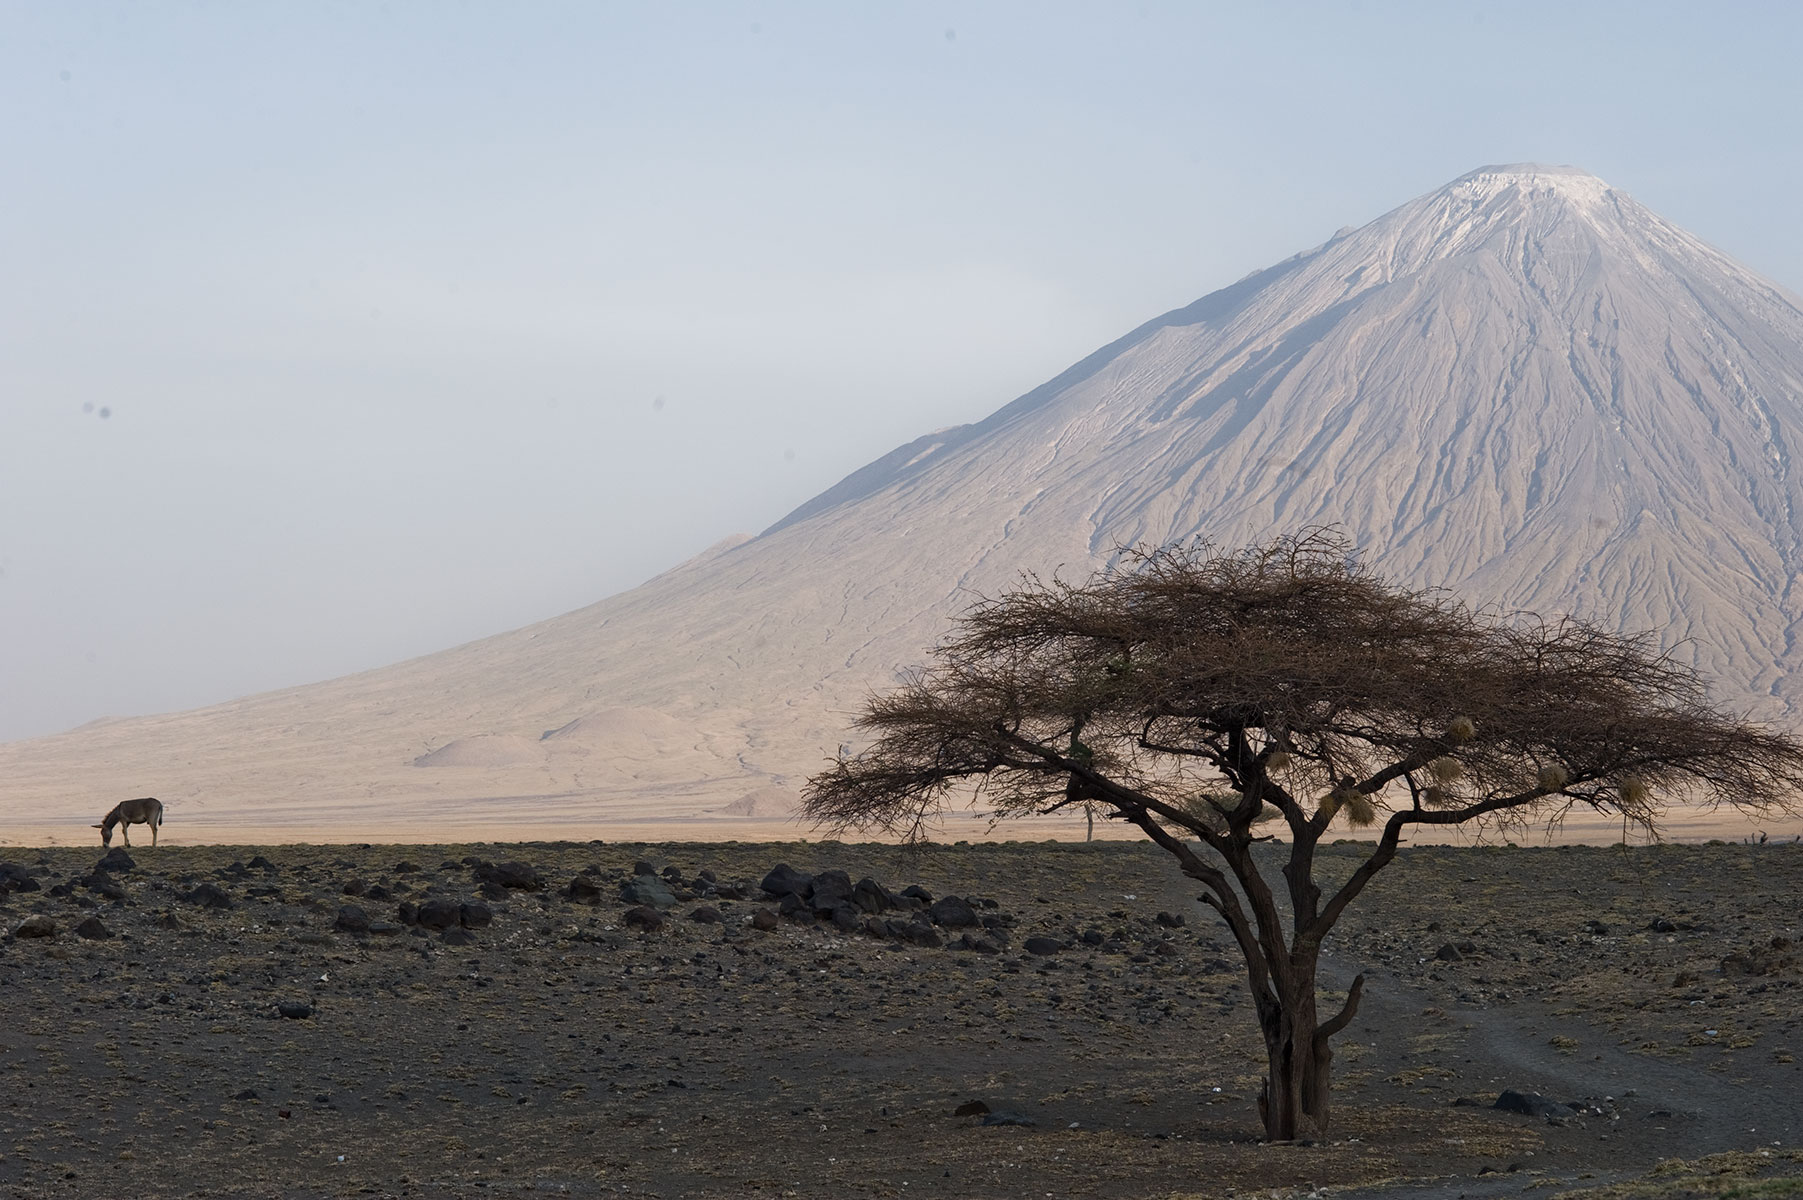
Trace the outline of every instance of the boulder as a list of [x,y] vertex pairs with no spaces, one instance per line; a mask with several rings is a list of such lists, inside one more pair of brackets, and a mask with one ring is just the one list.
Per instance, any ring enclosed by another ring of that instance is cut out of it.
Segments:
[[89,940],[100,940],[110,938],[114,936],[111,930],[96,916],[89,916],[76,926],[75,932],[78,937]]
[[459,901],[445,898],[433,898],[419,906],[415,918],[416,923],[424,928],[434,930],[444,930],[460,925],[462,905]]
[[511,861],[498,864],[479,864],[473,873],[478,883],[497,885],[504,889],[537,891],[543,891],[547,886],[541,872],[527,864]]
[[1051,956],[1062,952],[1065,948],[1064,943],[1056,938],[1040,935],[1027,938],[1022,944],[1023,948],[1027,953],[1040,956]]
[[493,911],[488,905],[473,901],[464,903],[459,906],[459,924],[466,929],[476,929],[486,927],[493,922]]
[[474,934],[467,930],[459,927],[455,927],[444,930],[440,935],[441,943],[454,946],[463,946],[475,944],[476,940]]
[[648,905],[642,905],[627,910],[622,917],[622,923],[626,928],[643,930],[648,933],[657,932],[664,927],[665,919],[657,909]]
[[816,874],[813,878],[813,888],[810,898],[818,905],[823,899],[828,901],[827,910],[850,902],[854,891],[854,886],[849,876],[844,870],[830,869]]
[[762,880],[760,887],[769,897],[778,898],[794,895],[804,898],[811,894],[814,884],[814,876],[793,869],[786,864],[778,864]]
[[889,921],[888,927],[891,934],[896,940],[924,948],[939,948],[943,943],[941,937],[932,925],[920,920],[911,922]]
[[135,862],[126,850],[122,847],[115,847],[108,850],[99,860],[96,865],[97,870],[120,872],[127,872],[135,868]]
[[850,899],[852,904],[864,913],[874,914],[898,908],[896,897],[880,883],[871,878],[867,877],[858,881],[852,890]]
[[1576,1116],[1578,1112],[1572,1107],[1536,1093],[1524,1093],[1512,1090],[1504,1090],[1492,1106],[1499,1110],[1543,1118],[1549,1122],[1563,1122]]
[[97,869],[80,882],[91,891],[113,902],[123,902],[127,895],[125,889],[105,871]]
[[276,1004],[278,1012],[281,1017],[289,1019],[309,1019],[314,1011],[309,1003],[297,1001],[281,1001]]
[[209,883],[201,883],[185,894],[181,894],[178,898],[184,902],[212,909],[230,909],[234,907],[234,903],[229,895],[215,884]]
[[978,915],[969,903],[956,896],[946,896],[929,904],[927,911],[933,923],[950,928],[962,928],[979,925],[980,921]]
[[565,895],[571,902],[593,906],[600,903],[604,895],[603,889],[586,876],[579,875],[573,878],[565,890]]
[[12,892],[34,892],[41,889],[41,885],[23,865],[11,862],[0,862],[0,894]]
[[339,907],[334,924],[334,929],[340,932],[359,934],[368,933],[372,920],[363,908],[352,904]]
[[901,896],[919,901],[923,905],[932,905],[934,898],[931,893],[916,884],[903,889]]
[[21,939],[44,938],[53,938],[56,933],[55,923],[48,917],[40,914],[25,918],[14,930],[14,936]]
[[753,928],[763,932],[767,932],[775,929],[779,923],[776,913],[768,909],[760,909],[753,916],[750,923]]
[[670,888],[657,876],[648,874],[638,876],[622,885],[619,893],[621,901],[633,905],[648,905],[660,909],[667,909],[676,905],[676,897]]
[[1184,926],[1186,922],[1182,915],[1160,910],[1154,919],[1161,928],[1179,928]]
[[720,924],[722,919],[718,909],[710,906],[700,906],[689,913],[689,920],[701,924]]

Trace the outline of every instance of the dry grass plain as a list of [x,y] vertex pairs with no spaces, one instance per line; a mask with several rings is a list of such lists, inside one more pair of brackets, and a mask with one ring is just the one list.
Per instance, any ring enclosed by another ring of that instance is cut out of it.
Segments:
[[[1261,1146],[1253,1108],[1261,1058],[1238,969],[1222,933],[1158,850],[1136,842],[952,844],[918,850],[832,843],[567,843],[134,847],[135,868],[95,877],[99,847],[0,850],[39,886],[0,897],[0,1193],[26,1197],[654,1195],[716,1197],[1138,1197],[1350,1193],[1382,1195],[1783,1195],[1803,1170],[1798,937],[1803,845],[1414,849],[1384,874],[1327,947],[1336,981],[1369,974],[1366,1008],[1339,1042],[1336,1129],[1326,1145]],[[994,950],[918,946],[789,918],[760,931],[761,877],[778,862],[973,899]],[[656,933],[627,928],[618,891],[640,861],[679,872],[679,898]],[[487,904],[492,921],[449,936],[401,923],[401,907],[433,900]],[[1565,1125],[1485,1108],[1506,1087],[1587,1105]],[[481,863],[525,863],[547,887],[478,889]],[[955,1111],[973,1099],[1033,1124],[991,1124]],[[1349,872],[1359,847],[1330,848],[1324,874]],[[363,908],[372,932],[338,930],[343,905]],[[49,918],[54,937],[16,936],[32,915]],[[564,895],[575,878],[596,885],[598,904]],[[1024,951],[1035,935],[1067,945],[1049,957]],[[208,884],[230,908],[186,901]],[[93,916],[112,937],[75,934]]]

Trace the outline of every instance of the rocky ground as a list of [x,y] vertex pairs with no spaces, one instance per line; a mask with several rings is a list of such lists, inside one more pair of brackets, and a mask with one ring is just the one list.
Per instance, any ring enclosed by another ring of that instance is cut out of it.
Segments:
[[[920,849],[824,844],[137,847],[102,869],[100,848],[5,852],[0,888],[0,1194],[23,1196],[491,1196],[495,1194],[862,1197],[1164,1196],[1334,1192],[1447,1196],[1608,1189],[1607,1195],[1784,1194],[1803,1173],[1798,982],[1803,846],[1414,850],[1388,869],[1327,948],[1336,983],[1367,973],[1365,1008],[1339,1043],[1335,1133],[1325,1145],[1260,1145],[1254,1109],[1262,1058],[1229,942],[1157,849],[1136,843],[951,845]],[[1350,872],[1361,847],[1329,848],[1323,873]],[[1493,1107],[1504,1090],[1536,1097],[1522,1114]]]

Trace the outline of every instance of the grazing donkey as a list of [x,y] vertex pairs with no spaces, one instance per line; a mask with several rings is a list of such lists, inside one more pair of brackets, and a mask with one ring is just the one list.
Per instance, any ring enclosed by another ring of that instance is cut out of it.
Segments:
[[163,819],[163,804],[155,798],[142,798],[121,802],[105,816],[103,823],[92,826],[101,830],[103,846],[109,846],[113,828],[119,826],[124,837],[124,846],[130,847],[128,828],[130,824],[139,823],[148,824],[152,834],[152,846],[156,845],[158,830]]

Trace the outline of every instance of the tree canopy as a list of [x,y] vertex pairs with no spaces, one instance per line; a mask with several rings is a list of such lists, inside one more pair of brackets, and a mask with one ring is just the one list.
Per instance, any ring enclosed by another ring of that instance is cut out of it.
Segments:
[[[1402,588],[1370,572],[1335,531],[1314,529],[1235,551],[1202,545],[1135,552],[1083,584],[1026,578],[1020,588],[972,607],[925,668],[894,693],[873,698],[857,724],[874,735],[871,745],[810,780],[804,812],[819,824],[923,838],[946,808],[978,794],[1003,817],[1084,807],[1133,824],[1172,854],[1233,932],[1245,961],[1272,1065],[1263,1108],[1271,1137],[1326,1130],[1328,1040],[1357,1010],[1359,979],[1339,1014],[1325,1023],[1315,1018],[1315,964],[1323,938],[1375,873],[1391,861],[1408,826],[1553,820],[1578,805],[1655,830],[1671,803],[1793,809],[1803,788],[1803,744],[1710,705],[1698,675],[1645,636],[1623,636],[1589,623],[1480,611],[1447,594]],[[1314,847],[1337,823],[1375,829],[1372,854],[1328,897],[1313,881]],[[1249,849],[1252,842],[1288,834],[1285,886],[1289,928]]]

